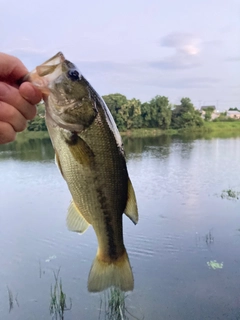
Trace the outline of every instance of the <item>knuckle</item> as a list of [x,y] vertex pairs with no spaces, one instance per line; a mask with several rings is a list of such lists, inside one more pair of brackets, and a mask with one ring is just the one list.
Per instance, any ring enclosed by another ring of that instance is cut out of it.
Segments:
[[13,107],[9,107],[7,111],[7,117],[10,122],[13,122],[17,117],[17,110]]
[[9,105],[2,101],[0,101],[0,121],[9,122],[9,121],[11,122],[15,119],[16,115],[16,110],[13,106]]

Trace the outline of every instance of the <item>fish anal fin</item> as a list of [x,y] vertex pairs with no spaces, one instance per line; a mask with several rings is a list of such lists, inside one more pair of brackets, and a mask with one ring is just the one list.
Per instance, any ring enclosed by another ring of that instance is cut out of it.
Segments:
[[132,291],[134,287],[134,281],[132,271],[126,250],[125,250],[122,256],[115,261],[110,262],[106,262],[101,260],[99,255],[96,256],[91,268],[88,279],[88,292],[99,292],[104,290],[112,286],[118,287],[121,291]]
[[85,232],[89,225],[89,224],[82,215],[77,207],[74,202],[75,201],[72,201],[68,209],[67,224],[68,230],[76,232],[81,233]]
[[128,180],[128,198],[126,207],[124,211],[125,214],[131,219],[134,224],[137,224],[138,220],[138,211],[136,198],[134,190],[131,182],[129,178]]

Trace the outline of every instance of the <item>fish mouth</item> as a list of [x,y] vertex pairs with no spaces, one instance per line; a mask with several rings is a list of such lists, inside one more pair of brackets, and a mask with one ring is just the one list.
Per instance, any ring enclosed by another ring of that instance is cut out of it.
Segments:
[[30,82],[44,94],[49,94],[50,92],[49,84],[53,81],[59,76],[61,75],[62,71],[62,65],[66,60],[62,52],[58,52],[57,54],[40,65],[36,67],[33,71],[28,74],[23,78],[22,82]]

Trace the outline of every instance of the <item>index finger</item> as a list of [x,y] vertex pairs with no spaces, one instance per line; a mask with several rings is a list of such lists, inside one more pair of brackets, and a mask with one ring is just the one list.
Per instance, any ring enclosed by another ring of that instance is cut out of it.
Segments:
[[2,81],[6,82],[10,84],[16,84],[19,79],[25,76],[28,72],[27,68],[24,65],[19,59],[13,56],[5,54],[0,52],[0,81]]

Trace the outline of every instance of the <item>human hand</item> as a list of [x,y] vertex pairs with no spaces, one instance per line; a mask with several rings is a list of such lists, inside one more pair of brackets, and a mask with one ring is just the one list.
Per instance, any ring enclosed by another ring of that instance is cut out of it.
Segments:
[[28,82],[22,83],[19,87],[18,80],[25,76],[28,72],[28,71],[21,61],[17,58],[0,52],[0,144],[8,143],[14,140],[17,132],[23,131],[27,125],[27,120],[30,120],[34,118],[36,114],[36,109],[35,105],[42,99],[42,95],[40,91],[35,88]]

